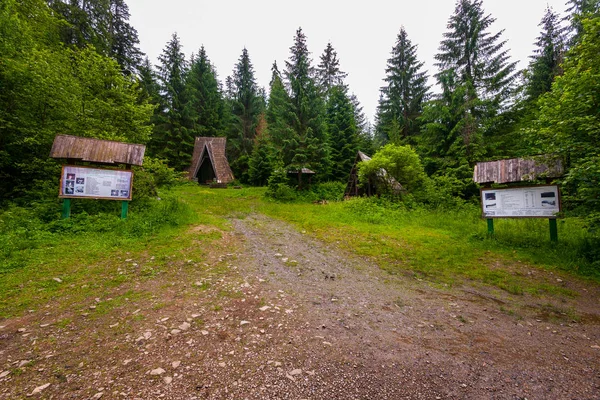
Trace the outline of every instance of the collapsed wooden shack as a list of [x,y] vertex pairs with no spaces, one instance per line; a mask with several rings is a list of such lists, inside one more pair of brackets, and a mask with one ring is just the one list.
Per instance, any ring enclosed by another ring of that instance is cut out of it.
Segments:
[[363,161],[371,160],[371,158],[364,153],[360,151],[358,151],[348,179],[348,181],[344,196],[345,198],[349,197],[360,196],[365,195],[370,196],[376,193],[376,188],[370,180],[367,184],[361,186],[359,182],[358,171],[358,164]]
[[358,165],[360,162],[372,160],[371,158],[361,151],[358,151],[352,168],[349,176],[347,185],[344,196],[346,198],[365,195],[370,196],[377,194],[377,186],[382,185],[386,187],[385,191],[389,191],[394,195],[400,195],[404,190],[401,184],[384,169],[380,169],[377,173],[375,177],[370,177],[368,182],[363,183],[359,182]]
[[141,144],[130,144],[121,142],[82,137],[67,135],[56,135],[50,154],[50,158],[66,159],[68,163],[85,162],[114,165],[125,164],[129,170],[131,165],[136,165],[141,166],[143,162],[146,146]]
[[518,182],[533,181],[543,179],[547,182],[564,174],[564,169],[561,161],[547,156],[537,156],[529,158],[518,158],[476,163],[473,178],[474,182],[484,185],[514,183]]
[[226,156],[226,138],[220,137],[196,137],[192,159],[190,168],[188,170],[188,178],[201,184],[210,184],[225,185],[234,180],[234,177]]

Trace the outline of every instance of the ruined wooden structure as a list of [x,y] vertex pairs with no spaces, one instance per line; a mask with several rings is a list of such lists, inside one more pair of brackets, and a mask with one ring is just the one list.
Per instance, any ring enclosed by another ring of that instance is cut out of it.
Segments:
[[528,181],[534,181],[542,179],[548,181],[563,175],[564,169],[561,161],[545,156],[538,156],[530,158],[518,158],[476,163],[474,170],[473,180],[477,183],[484,185],[489,185],[493,183],[500,184],[521,182]]
[[222,137],[196,137],[192,159],[190,168],[188,170],[188,179],[196,181],[201,184],[216,184],[215,187],[221,187],[234,180],[234,177],[226,156],[226,138]]
[[352,168],[349,176],[348,181],[344,195],[345,199],[352,197],[365,195],[370,196],[377,194],[377,187],[378,183],[387,187],[393,195],[400,195],[404,190],[401,184],[384,169],[380,169],[377,173],[375,177],[370,178],[366,184],[359,183],[358,168],[358,163],[371,160],[371,158],[361,151],[358,151]]
[[55,158],[66,159],[68,163],[85,162],[115,165],[120,164],[124,164],[128,166],[135,165],[141,166],[143,162],[146,146],[141,144],[130,144],[121,142],[66,135],[56,135],[49,157]]
[[371,158],[364,153],[360,151],[358,151],[348,179],[347,187],[346,187],[344,195],[345,198],[364,195],[370,196],[375,193],[375,189],[374,185],[370,181],[367,185],[361,186],[359,182],[358,175],[358,164],[363,161],[371,160]]

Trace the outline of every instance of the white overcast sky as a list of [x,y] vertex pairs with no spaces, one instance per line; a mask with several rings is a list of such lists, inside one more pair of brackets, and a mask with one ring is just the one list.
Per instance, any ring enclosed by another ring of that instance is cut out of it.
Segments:
[[[373,0],[361,2],[330,0],[279,1],[275,0],[234,1],[220,0],[127,0],[131,15],[130,22],[138,32],[141,50],[146,53],[154,64],[173,33],[177,31],[187,58],[203,45],[221,80],[230,75],[244,47],[248,50],[258,84],[268,90],[272,64],[275,59],[283,71],[297,29],[301,26],[307,38],[307,44],[315,66],[329,41],[338,53],[341,69],[349,74],[346,82],[359,99],[368,118],[373,121],[386,64],[400,28],[404,26],[412,43],[418,45],[417,53],[419,60],[423,61],[430,77],[429,84],[435,84],[433,76],[437,71],[433,64],[443,33],[447,31],[447,23],[455,8],[455,0]],[[539,23],[547,5],[563,15],[566,0],[483,0],[484,11],[497,19],[490,29],[491,34],[503,29],[512,60],[519,61],[518,69],[525,68],[534,48],[533,44],[540,31]]]

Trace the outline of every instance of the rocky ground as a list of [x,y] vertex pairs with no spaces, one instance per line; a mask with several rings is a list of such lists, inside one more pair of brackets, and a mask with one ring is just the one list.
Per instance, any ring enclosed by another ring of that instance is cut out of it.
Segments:
[[[260,215],[232,221],[232,228],[207,254],[204,260],[174,263],[167,273],[116,288],[112,297],[91,299],[87,303],[64,307],[59,300],[23,317],[0,321],[0,399],[46,398],[51,399],[510,399],[600,399],[600,287],[524,265],[513,266],[516,273],[569,288],[576,297],[515,295],[470,282],[450,288],[421,281],[411,274],[392,276],[366,260],[347,254],[285,224]],[[132,273],[150,258],[146,259],[118,259],[108,268],[117,273]],[[209,228],[197,227],[199,233]]]

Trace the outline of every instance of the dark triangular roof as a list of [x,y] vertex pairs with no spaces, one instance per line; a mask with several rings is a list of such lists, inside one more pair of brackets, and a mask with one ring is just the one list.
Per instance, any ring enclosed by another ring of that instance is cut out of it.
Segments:
[[194,179],[197,175],[203,158],[206,151],[217,180],[221,183],[228,183],[234,180],[234,177],[228,162],[226,155],[226,138],[222,137],[196,137],[195,142],[191,165],[188,171],[189,175],[188,174],[189,179]]

